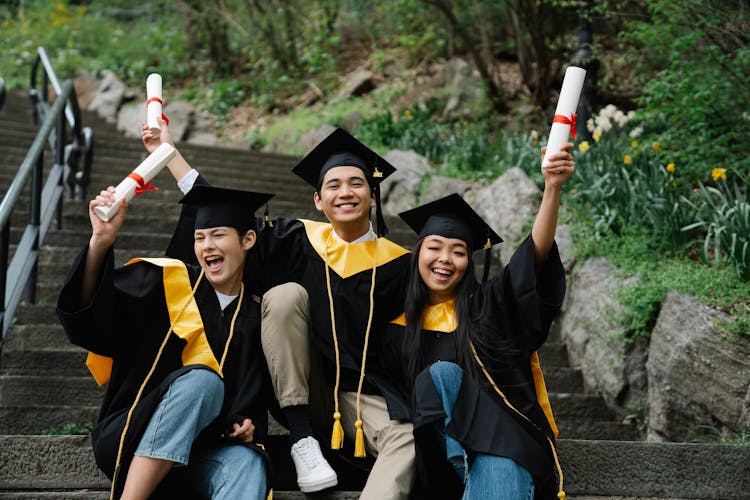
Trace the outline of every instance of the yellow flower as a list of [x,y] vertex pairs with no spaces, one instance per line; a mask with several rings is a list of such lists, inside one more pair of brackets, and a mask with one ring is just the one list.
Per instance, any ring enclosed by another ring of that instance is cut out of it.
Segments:
[[597,128],[593,133],[593,138],[595,141],[599,141],[599,138],[600,140],[602,134],[602,130],[599,128]]
[[713,168],[711,174],[714,181],[720,180],[726,180],[726,169],[722,168]]
[[665,168],[668,173],[674,173],[675,169],[675,164],[673,163],[669,163]]
[[579,145],[578,147],[580,152],[584,152],[588,150],[590,147],[590,145],[588,141],[582,141]]
[[638,142],[637,140],[633,140],[631,143],[631,147],[634,148],[636,148],[638,146]]
[[654,150],[655,150],[658,152],[662,151],[662,145],[658,142],[653,142],[652,146]]
[[538,131],[534,130],[532,130],[529,135],[531,139],[538,139],[539,135]]
[[407,117],[412,115],[412,113],[410,109],[406,109],[404,112],[404,115],[407,116]]
[[632,164],[632,157],[628,155],[625,155],[623,161],[625,165],[629,165]]

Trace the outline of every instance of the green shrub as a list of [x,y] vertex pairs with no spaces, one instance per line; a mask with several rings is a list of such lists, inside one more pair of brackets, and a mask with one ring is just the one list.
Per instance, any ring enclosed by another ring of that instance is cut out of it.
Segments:
[[69,423],[57,428],[52,428],[43,430],[41,435],[90,435],[95,425],[91,422],[86,422],[82,424]]

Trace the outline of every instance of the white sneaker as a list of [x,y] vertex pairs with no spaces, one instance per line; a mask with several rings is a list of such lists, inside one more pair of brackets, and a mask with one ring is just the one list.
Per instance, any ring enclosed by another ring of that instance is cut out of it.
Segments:
[[291,448],[291,456],[294,462],[297,474],[297,480],[300,490],[305,493],[309,493],[319,491],[336,485],[338,481],[336,472],[331,467],[323,456],[318,442],[313,437],[309,436],[294,443]]

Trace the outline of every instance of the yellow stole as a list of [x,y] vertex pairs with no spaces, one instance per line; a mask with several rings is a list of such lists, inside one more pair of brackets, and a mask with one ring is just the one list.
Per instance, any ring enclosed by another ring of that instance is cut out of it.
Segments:
[[[453,333],[458,327],[455,312],[455,299],[452,299],[439,304],[427,306],[424,312],[422,328],[426,330],[448,333]],[[559,432],[552,411],[542,370],[537,352],[531,354],[530,363],[538,402],[544,413],[556,438]],[[391,321],[391,323],[403,326],[407,325],[404,312],[399,317]]]
[[[166,303],[173,329],[173,333],[187,342],[181,354],[183,365],[198,364],[206,366],[222,376],[222,372],[208,342],[198,307],[192,294],[192,289],[188,273],[184,263],[180,260],[163,258],[143,259],[137,258],[129,261],[126,265],[142,261],[161,267],[163,271],[163,279]],[[113,362],[112,358],[89,352],[86,365],[100,387],[109,381],[111,374]],[[183,307],[185,308],[181,316],[177,317]]]
[[299,219],[304,224],[307,237],[318,255],[325,260],[327,251],[328,266],[342,278],[347,278],[363,271],[372,269],[374,261],[379,266],[387,263],[409,252],[408,250],[383,237],[373,240],[351,244],[347,243],[332,235],[333,230],[330,223]]

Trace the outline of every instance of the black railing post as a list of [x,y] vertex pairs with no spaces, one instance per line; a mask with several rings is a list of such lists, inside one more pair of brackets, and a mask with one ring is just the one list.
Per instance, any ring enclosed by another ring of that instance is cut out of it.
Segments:
[[4,333],[7,329],[5,327],[6,317],[6,304],[7,298],[6,294],[7,282],[7,274],[9,254],[10,224],[10,220],[8,223],[0,229],[0,347],[2,346]]
[[578,49],[573,58],[573,63],[577,66],[582,67],[587,72],[577,110],[576,133],[582,138],[591,140],[591,134],[586,125],[596,105],[596,94],[599,63],[598,59],[594,57],[591,48],[593,41],[593,33],[591,20],[593,0],[582,0],[580,4],[579,13],[580,22],[579,27]]

